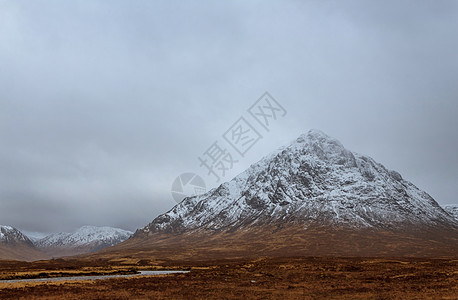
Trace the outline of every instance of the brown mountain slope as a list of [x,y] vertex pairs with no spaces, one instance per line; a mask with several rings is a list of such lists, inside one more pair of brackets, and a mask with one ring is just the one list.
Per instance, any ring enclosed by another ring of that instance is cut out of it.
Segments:
[[47,258],[47,255],[46,255],[34,246],[32,241],[25,235],[17,229],[11,226],[0,225],[0,259],[7,260],[25,260],[29,261]]
[[285,256],[361,256],[394,257],[458,257],[458,229],[418,228],[414,231],[404,230],[392,231],[384,230],[317,227],[305,229],[298,225],[280,228],[272,226],[261,226],[234,232],[211,233],[198,231],[175,235],[167,234],[158,234],[148,237],[134,237],[119,245],[105,249],[88,257],[95,258],[105,258],[114,259],[122,257],[127,257],[143,259],[203,261],[213,259],[230,259],[251,257],[268,256],[278,257]]
[[14,243],[16,244],[6,244],[0,243],[0,260],[16,260],[31,261],[50,258],[47,255],[34,247],[26,244]]
[[79,247],[50,247],[40,248],[40,251],[45,252],[47,256],[51,258],[55,258],[71,256],[75,256],[81,254],[87,253],[94,252],[94,249],[88,246],[81,246]]

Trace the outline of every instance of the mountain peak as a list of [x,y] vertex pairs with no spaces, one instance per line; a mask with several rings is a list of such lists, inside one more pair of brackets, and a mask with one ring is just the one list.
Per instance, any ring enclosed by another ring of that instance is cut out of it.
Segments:
[[310,129],[309,131],[300,135],[296,140],[297,142],[314,141],[318,141],[323,142],[327,141],[332,142],[336,142],[340,143],[339,141],[323,132],[323,131],[316,129]]
[[[98,226],[88,225],[84,225],[76,230],[75,232],[83,232],[94,231],[92,232],[101,231],[110,231],[117,230],[119,229],[111,227],[105,226]],[[119,230],[121,230],[120,228]]]
[[32,243],[29,238],[20,231],[12,226],[0,225],[0,242],[7,243],[23,243],[31,245]]
[[345,148],[341,142],[336,139],[329,136],[320,130],[313,129],[299,136],[290,146],[285,148],[290,151],[293,156],[304,155],[314,156],[320,160],[343,165],[355,166],[355,159],[353,154]]
[[0,225],[0,259],[15,260],[30,260],[45,259],[46,255],[37,249],[33,244],[33,243],[27,236],[17,229],[11,226]]
[[310,138],[317,138],[330,139],[334,139],[322,131],[318,129],[310,129],[306,134],[302,134]]
[[457,222],[437,204],[432,197],[401,177],[399,173],[389,170],[369,157],[349,151],[337,140],[318,130],[312,130],[298,138],[294,142],[271,155],[262,159],[237,177],[202,195],[186,198],[171,210],[157,218],[137,234],[161,232],[184,232],[192,230],[229,231],[258,225],[275,224],[282,226],[293,223],[305,227],[317,225],[358,228],[395,228],[405,226],[415,227],[419,225],[457,227]]

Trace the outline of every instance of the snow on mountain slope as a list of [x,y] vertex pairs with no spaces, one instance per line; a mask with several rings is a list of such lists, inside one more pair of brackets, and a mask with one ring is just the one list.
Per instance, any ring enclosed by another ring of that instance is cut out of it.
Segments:
[[27,244],[32,245],[32,243],[30,239],[20,231],[15,228],[10,226],[0,225],[0,243],[23,243]]
[[63,248],[89,247],[92,249],[100,249],[104,247],[112,246],[122,242],[127,239],[132,235],[132,232],[116,228],[107,227],[83,226],[73,233],[60,233],[52,234],[36,242],[36,245],[41,248],[46,248],[50,247]]
[[11,226],[0,225],[0,260],[24,260],[29,261],[43,259],[47,258],[46,254],[42,252],[34,246],[31,240],[27,236],[17,229]]
[[444,210],[450,214],[452,216],[458,221],[458,204],[449,204],[451,205],[446,205],[444,206]]
[[315,225],[345,226],[355,228],[395,228],[414,225],[441,226],[457,228],[457,222],[437,204],[432,197],[408,181],[404,180],[399,173],[389,170],[369,157],[349,151],[338,141],[317,130],[312,130],[297,139],[289,145],[264,158],[233,179],[202,195],[186,198],[168,212],[159,216],[143,229],[137,230],[135,236],[150,235],[156,232],[177,233],[193,230],[230,231],[265,224],[298,224],[305,227]]

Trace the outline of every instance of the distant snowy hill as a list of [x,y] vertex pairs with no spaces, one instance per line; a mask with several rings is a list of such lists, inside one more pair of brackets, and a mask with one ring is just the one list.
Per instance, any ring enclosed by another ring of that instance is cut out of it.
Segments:
[[116,228],[108,227],[84,226],[73,233],[60,233],[52,234],[35,242],[35,245],[40,248],[51,254],[56,255],[60,254],[67,255],[77,254],[96,251],[104,248],[118,244],[129,238],[132,234],[132,232]]
[[40,251],[34,246],[32,241],[25,235],[17,229],[11,226],[0,225],[0,259],[26,260],[30,260],[41,259],[46,258],[46,255]]
[[23,243],[31,245],[33,244],[31,240],[25,235],[20,231],[15,228],[10,226],[0,225],[0,243],[6,243],[10,244],[15,243]]

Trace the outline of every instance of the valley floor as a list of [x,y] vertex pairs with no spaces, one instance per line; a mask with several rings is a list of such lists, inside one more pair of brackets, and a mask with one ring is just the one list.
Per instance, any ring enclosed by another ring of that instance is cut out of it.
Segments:
[[69,273],[76,274],[123,272],[144,269],[188,269],[190,273],[157,276],[124,278],[99,281],[85,281],[34,283],[0,283],[0,299],[192,299],[369,299],[458,299],[458,259],[373,258],[297,257],[295,258],[262,258],[254,260],[241,260],[202,262],[193,262],[163,261],[159,264],[146,260],[127,259],[114,261],[63,260],[45,261],[32,263],[16,262],[0,262],[0,278],[22,278],[42,276],[58,276]]

